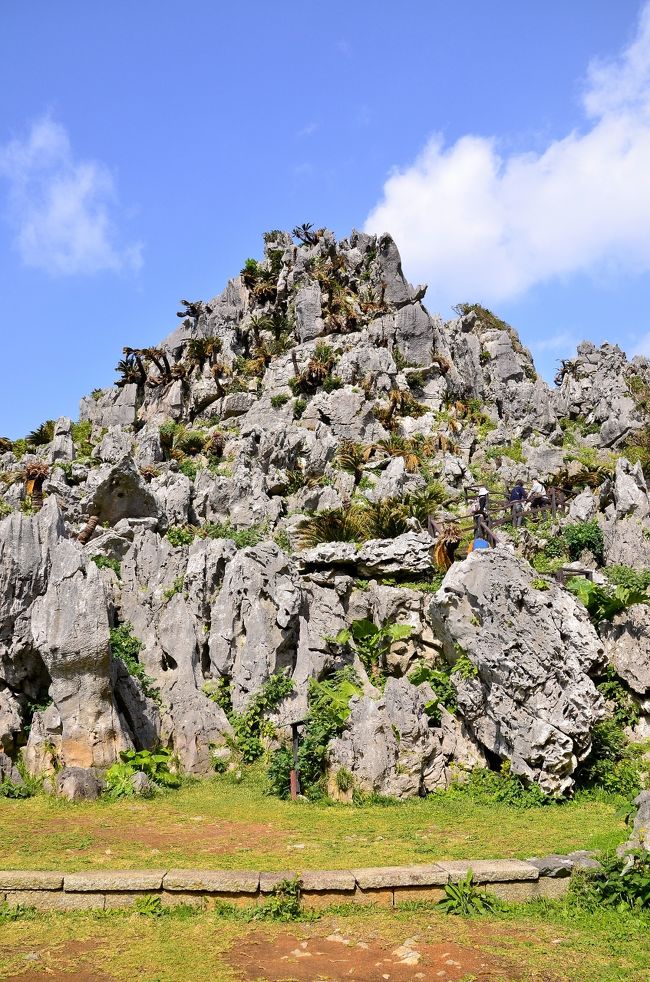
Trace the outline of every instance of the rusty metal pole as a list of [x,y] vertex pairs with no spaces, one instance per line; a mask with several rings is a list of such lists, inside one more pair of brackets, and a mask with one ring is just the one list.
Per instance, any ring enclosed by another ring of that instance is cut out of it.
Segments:
[[300,788],[298,766],[298,723],[291,723],[292,735],[293,766],[290,772],[290,790],[292,800],[296,800],[300,792]]

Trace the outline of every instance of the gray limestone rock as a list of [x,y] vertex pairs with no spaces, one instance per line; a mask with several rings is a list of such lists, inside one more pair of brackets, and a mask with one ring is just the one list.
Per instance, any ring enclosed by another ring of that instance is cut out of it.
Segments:
[[600,633],[608,661],[614,668],[616,672],[632,690],[641,696],[650,695],[650,608],[640,604],[636,604],[614,616],[611,622],[603,622],[600,627]]
[[50,462],[53,463],[57,461],[72,461],[75,457],[75,449],[72,434],[72,425],[71,420],[67,417],[61,417],[56,421],[54,429],[54,436],[50,450]]
[[421,794],[445,785],[445,768],[440,735],[429,727],[422,695],[408,680],[389,678],[381,699],[365,696],[353,703],[343,734],[330,744],[329,755],[330,784],[335,783],[336,773],[343,768],[351,773],[356,787],[400,798]]
[[71,801],[84,800],[94,800],[98,798],[103,788],[104,784],[93,769],[76,766],[70,766],[62,769],[56,776],[56,790],[58,795]]
[[301,597],[300,584],[294,565],[274,543],[269,542],[238,552],[227,566],[221,590],[212,607],[209,640],[209,651],[211,670],[216,678],[224,677],[230,679],[233,705],[237,710],[243,708],[250,698],[273,673],[285,670],[292,671],[296,660],[298,621]]
[[570,594],[556,587],[541,593],[532,586],[533,571],[527,563],[501,548],[473,554],[451,568],[431,605],[430,615],[434,630],[443,642],[447,659],[453,665],[462,654],[477,670],[457,683],[459,709],[470,730],[487,750],[511,761],[513,772],[538,783],[546,793],[561,794],[573,785],[572,773],[589,751],[591,727],[605,715],[602,700],[588,675],[603,659],[603,649],[584,609]]
[[34,646],[41,656],[51,678],[50,692],[62,721],[61,757],[66,766],[84,768],[108,765],[117,759],[120,751],[131,747],[131,740],[115,704],[110,681],[110,656],[107,600],[100,573],[93,562],[85,563],[79,547],[67,540],[60,543],[50,575],[46,592],[34,602],[31,612],[31,628]]
[[99,483],[87,504],[87,513],[98,515],[100,523],[114,525],[123,518],[141,518],[148,517],[160,520],[164,517],[161,506],[154,493],[145,482],[130,455],[126,455],[112,467]]

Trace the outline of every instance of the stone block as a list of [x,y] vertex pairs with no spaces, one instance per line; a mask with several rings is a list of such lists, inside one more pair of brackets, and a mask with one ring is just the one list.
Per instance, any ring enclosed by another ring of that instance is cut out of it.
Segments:
[[539,870],[540,877],[570,877],[575,862],[567,856],[555,854],[551,854],[547,856],[539,858],[532,858],[527,861]]
[[319,871],[304,871],[300,877],[301,890],[305,892],[321,892],[325,891],[346,892],[353,893],[357,884],[355,876],[350,870]]
[[535,885],[535,892],[534,896],[549,899],[558,899],[566,895],[569,889],[570,883],[570,877],[555,877],[541,876]]
[[503,881],[497,882],[486,882],[482,888],[488,893],[494,894],[501,899],[512,902],[526,902],[531,900],[538,896],[538,881],[532,880],[518,880],[520,881],[508,882]]
[[471,860],[469,861],[441,861],[438,866],[445,872],[445,879],[441,882],[446,883],[448,876],[454,883],[465,877],[470,869],[473,871],[475,883],[522,881],[535,880],[539,878],[539,870],[530,863],[518,860]]
[[177,906],[183,904],[191,905],[204,908],[207,907],[207,899],[205,894],[180,891],[170,892],[163,890],[161,894],[161,902],[163,907]]
[[259,891],[260,875],[259,871],[221,871],[199,870],[171,870],[163,876],[163,888],[168,891],[179,891],[215,893],[217,894],[238,893],[255,894]]
[[319,909],[335,905],[355,902],[355,895],[354,891],[321,890],[317,891],[301,891],[301,902],[303,907],[309,909]]
[[425,902],[436,903],[445,898],[445,891],[443,887],[431,885],[432,886],[412,887],[395,887],[393,891],[394,903],[397,907],[400,903],[411,902]]
[[161,889],[165,870],[137,871],[124,871],[107,871],[66,874],[64,878],[63,887],[66,892],[131,892],[136,891],[149,892]]
[[104,909],[105,903],[104,893],[67,893],[63,891],[45,890],[19,890],[6,892],[6,902],[12,906],[20,904],[44,911],[50,910],[59,911],[95,909]]
[[394,904],[393,888],[361,889],[358,885],[351,899],[355,904],[375,904],[386,907],[392,907]]
[[423,865],[383,867],[355,869],[351,871],[358,885],[362,890],[383,888],[444,885],[448,882],[448,873],[441,865],[435,864]]
[[285,872],[272,872],[274,873],[264,872],[260,873],[259,889],[261,894],[269,894],[282,882],[286,880],[291,880],[296,876],[295,872],[283,871]]
[[0,871],[0,890],[36,890],[55,891],[63,889],[63,873],[44,871],[25,871],[11,870],[9,871]]
[[162,891],[130,891],[108,892],[105,895],[105,909],[110,909],[125,908],[133,905],[136,901],[144,899],[151,896],[158,897],[162,897]]

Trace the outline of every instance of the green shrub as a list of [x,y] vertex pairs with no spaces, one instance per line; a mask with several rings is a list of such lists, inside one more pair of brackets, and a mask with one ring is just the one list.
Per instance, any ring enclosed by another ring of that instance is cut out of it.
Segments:
[[625,565],[614,565],[616,566],[607,567],[604,572],[610,582],[616,586],[622,586],[639,593],[643,593],[647,591],[650,586],[650,569],[637,570]]
[[123,663],[129,674],[139,681],[144,695],[160,703],[160,694],[155,682],[145,671],[138,659],[139,653],[143,646],[143,642],[133,635],[131,625],[126,623],[110,630],[110,646],[112,655]]
[[247,914],[247,919],[251,921],[274,921],[284,923],[306,918],[301,908],[299,880],[296,878],[283,880],[274,887],[268,900],[251,909]]
[[595,725],[592,731],[592,746],[589,754],[576,773],[576,787],[597,790],[621,795],[630,801],[641,791],[644,764],[643,763],[644,751],[642,745],[630,744],[620,723],[613,718]]
[[456,883],[449,882],[445,887],[445,898],[436,904],[436,909],[441,910],[448,914],[468,916],[491,913],[499,909],[502,905],[498,898],[476,887],[473,880],[473,872],[470,868],[465,877]]
[[195,480],[198,470],[197,464],[189,460],[183,460],[178,465],[178,470],[188,478],[193,481]]
[[27,784],[20,784],[12,782],[10,779],[6,778],[0,781],[0,798],[15,799],[23,799],[31,797],[33,792]]
[[92,427],[92,422],[88,420],[72,423],[71,430],[71,434],[78,457],[90,457],[93,450],[93,445],[91,441]]
[[121,578],[121,564],[118,559],[100,555],[92,555],[92,560],[99,569],[112,569],[118,578]]
[[173,754],[168,749],[160,749],[154,752],[147,750],[128,750],[120,753],[120,762],[112,765],[106,772],[105,777],[107,787],[106,794],[108,798],[115,799],[131,796],[135,794],[132,782],[133,775],[138,772],[145,773],[154,786],[165,788],[178,788],[181,784],[181,778],[171,768],[175,762]]
[[386,624],[378,626],[366,618],[361,618],[353,621],[349,628],[343,629],[333,638],[326,638],[325,640],[350,648],[356,652],[369,674],[376,675],[381,674],[386,668],[386,657],[392,644],[398,640],[406,640],[412,636],[414,629],[412,625],[398,624]]
[[408,674],[408,679],[413,685],[417,686],[425,682],[429,683],[434,691],[435,699],[426,703],[425,710],[430,721],[434,725],[439,725],[441,721],[441,715],[440,708],[443,707],[453,714],[457,708],[457,690],[451,679],[451,667],[445,664],[435,670],[421,662]]
[[171,526],[166,533],[166,537],[172,546],[177,547],[189,545],[194,541],[195,535],[195,529],[190,526]]
[[[340,735],[350,713],[349,704],[351,697],[360,695],[359,681],[350,667],[333,673],[321,682],[310,678],[308,692],[308,712],[303,735],[298,750],[298,767],[301,790],[304,795],[311,799],[321,798],[325,795],[324,782],[328,746],[331,740]],[[290,772],[293,765],[293,755],[289,748],[281,747],[271,755],[267,773],[269,792],[283,798],[288,797]]]
[[581,905],[593,910],[599,907],[614,907],[620,910],[629,909],[636,911],[650,911],[650,853],[646,850],[630,851],[622,857],[611,855],[600,857],[601,869],[583,871],[573,877],[570,887],[571,895]]
[[293,417],[297,420],[301,418],[308,404],[306,400],[302,398],[295,398],[293,405]]
[[290,397],[289,395],[283,393],[272,396],[270,401],[273,408],[280,408],[286,404],[289,401]]
[[584,605],[593,621],[597,625],[604,620],[609,620],[617,614],[636,604],[650,604],[650,596],[644,592],[639,592],[624,586],[616,586],[613,590],[606,586],[602,586],[582,577],[576,577],[569,580],[566,586]]
[[510,761],[503,761],[498,772],[484,768],[475,768],[466,775],[464,781],[453,784],[448,790],[437,793],[454,797],[466,797],[478,803],[485,804],[497,803],[524,809],[548,804],[550,800],[537,784],[526,785],[519,776],[512,774]]
[[202,691],[210,700],[214,702],[230,717],[233,711],[231,689],[231,681],[225,676],[221,676],[218,680],[207,680],[202,687]]
[[600,565],[603,561],[604,539],[602,530],[596,519],[586,522],[580,522],[568,525],[563,529],[562,536],[572,560],[577,560],[585,549],[591,552]]
[[264,751],[262,740],[274,736],[275,728],[266,717],[278,707],[280,703],[294,691],[293,682],[283,673],[277,672],[268,679],[259,692],[254,695],[243,712],[232,711],[229,718],[234,732],[233,745],[240,754],[244,763],[251,763],[260,758]]

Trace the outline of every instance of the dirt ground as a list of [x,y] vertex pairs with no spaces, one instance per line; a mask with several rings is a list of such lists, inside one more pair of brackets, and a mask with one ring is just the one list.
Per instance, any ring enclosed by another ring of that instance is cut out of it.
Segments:
[[415,982],[457,982],[468,980],[522,979],[521,973],[510,964],[479,949],[448,942],[435,944],[423,943],[416,938],[410,938],[400,945],[388,945],[375,941],[357,941],[338,930],[329,935],[302,939],[291,933],[284,933],[270,940],[263,934],[253,935],[231,949],[226,959],[244,982],[255,982],[262,979],[266,982],[314,982],[320,980],[345,980],[349,982]]

